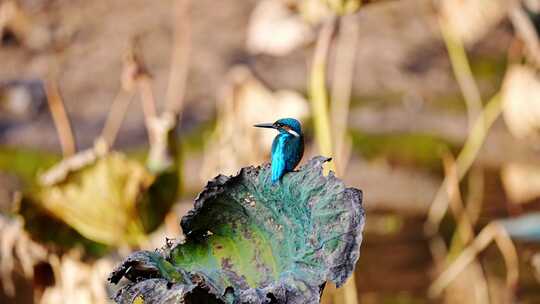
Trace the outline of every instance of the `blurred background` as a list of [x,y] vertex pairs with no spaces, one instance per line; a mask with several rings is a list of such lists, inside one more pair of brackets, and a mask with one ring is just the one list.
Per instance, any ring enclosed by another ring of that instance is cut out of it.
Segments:
[[179,221],[207,181],[218,174],[233,174],[243,166],[268,162],[273,133],[252,128],[253,123],[270,122],[285,116],[302,120],[307,146],[303,162],[319,153],[335,158],[330,168],[349,185],[363,190],[367,218],[360,258],[353,278],[341,289],[326,287],[323,303],[540,303],[540,79],[538,72],[540,61],[540,1],[480,0],[242,0],[85,1],[79,0],[0,0],[0,303],[110,303],[106,278],[116,263],[136,248],[160,248],[166,238],[181,238]]

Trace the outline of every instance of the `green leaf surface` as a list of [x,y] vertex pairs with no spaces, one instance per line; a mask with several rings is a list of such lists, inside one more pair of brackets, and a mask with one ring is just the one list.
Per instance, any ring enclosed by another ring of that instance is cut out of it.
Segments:
[[183,244],[169,245],[157,252],[140,251],[131,255],[111,274],[110,281],[117,284],[123,276],[130,281],[118,291],[115,300],[119,303],[131,303],[141,298],[147,303],[216,303],[318,303],[324,283],[329,280],[340,286],[350,276],[358,259],[364,221],[364,211],[361,204],[362,194],[360,190],[346,187],[343,182],[331,174],[323,177],[321,165],[329,159],[316,157],[298,171],[286,174],[280,183],[273,185],[270,179],[270,166],[243,168],[238,175],[229,177],[221,175],[210,181],[197,198],[193,209],[180,222],[186,238]]

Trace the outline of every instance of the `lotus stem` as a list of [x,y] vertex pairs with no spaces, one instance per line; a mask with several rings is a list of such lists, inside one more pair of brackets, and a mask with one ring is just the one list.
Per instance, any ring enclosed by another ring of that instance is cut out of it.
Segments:
[[[485,227],[476,238],[455,260],[432,284],[427,292],[432,297],[436,297],[473,261],[481,250],[484,250],[494,239],[503,256],[507,270],[507,278],[506,283],[508,288],[511,289],[515,287],[517,283],[519,274],[518,263],[518,258],[516,249],[506,231],[499,223],[493,222]],[[511,301],[506,302],[511,303]]]
[[[309,85],[310,98],[312,105],[315,135],[319,148],[321,154],[327,157],[332,157],[333,153],[331,135],[331,128],[328,107],[328,96],[326,86],[326,69],[328,58],[330,45],[335,28],[335,17],[324,22],[320,30],[316,45],[311,69],[311,73]],[[335,171],[335,166],[332,161],[327,168]]]
[[468,123],[469,129],[472,129],[475,120],[481,112],[482,106],[481,94],[475,81],[467,56],[465,48],[462,41],[453,31],[444,19],[439,18],[439,24],[441,33],[444,40],[451,64],[454,74],[464,98],[467,107]]
[[125,90],[121,89],[116,96],[111,105],[111,108],[108,115],[102,131],[101,136],[106,142],[108,147],[112,147],[116,139],[118,132],[125,117],[129,104],[130,104],[134,94],[131,92],[126,92]]
[[527,48],[527,52],[528,58],[538,66],[540,63],[540,44],[538,40],[537,32],[534,25],[531,21],[522,7],[520,2],[516,2],[510,10],[509,15],[511,21],[513,25],[517,32],[517,34],[525,43]]
[[350,154],[350,148],[347,128],[351,94],[355,67],[356,49],[358,42],[358,27],[356,21],[356,16],[345,16],[340,18],[340,31],[337,37],[336,46],[335,64],[333,73],[331,113],[332,117],[332,128],[334,135],[334,151],[336,158],[336,165],[338,173],[342,174],[347,165]]
[[[463,148],[459,154],[456,161],[456,166],[458,181],[461,181],[464,177],[476,158],[484,142],[490,128],[502,111],[502,99],[499,94],[495,94],[488,103],[479,117],[477,118],[470,135],[467,139]],[[436,231],[448,207],[448,201],[447,184],[449,181],[445,178],[437,193],[428,213],[428,218],[425,229],[427,234],[431,235]]]
[[175,3],[174,22],[174,44],[171,56],[171,67],[166,95],[166,105],[165,109],[175,114],[180,119],[181,112],[183,107],[185,91],[189,67],[189,55],[191,51],[191,37],[190,16],[189,12],[190,4],[190,0],[180,0]]
[[45,83],[45,90],[49,107],[59,138],[62,150],[63,156],[66,157],[73,155],[76,151],[76,147],[74,137],[69,118],[65,109],[65,106],[56,81],[52,80],[47,80]]

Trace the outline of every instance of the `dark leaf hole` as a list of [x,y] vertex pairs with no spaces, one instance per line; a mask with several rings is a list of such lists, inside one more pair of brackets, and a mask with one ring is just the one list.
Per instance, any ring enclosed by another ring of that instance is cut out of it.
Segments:
[[270,299],[270,304],[276,304],[278,303],[277,298],[273,295],[275,294],[269,293],[265,296]]
[[184,299],[186,304],[223,304],[225,303],[218,299],[213,295],[209,294],[208,291],[202,288],[198,287],[196,287],[190,294],[186,295],[185,299]]

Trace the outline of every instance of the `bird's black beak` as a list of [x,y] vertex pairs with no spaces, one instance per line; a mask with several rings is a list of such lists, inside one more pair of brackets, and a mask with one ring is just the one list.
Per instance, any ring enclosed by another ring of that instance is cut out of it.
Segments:
[[275,128],[274,124],[272,123],[262,123],[260,124],[255,124],[254,127],[265,128]]

